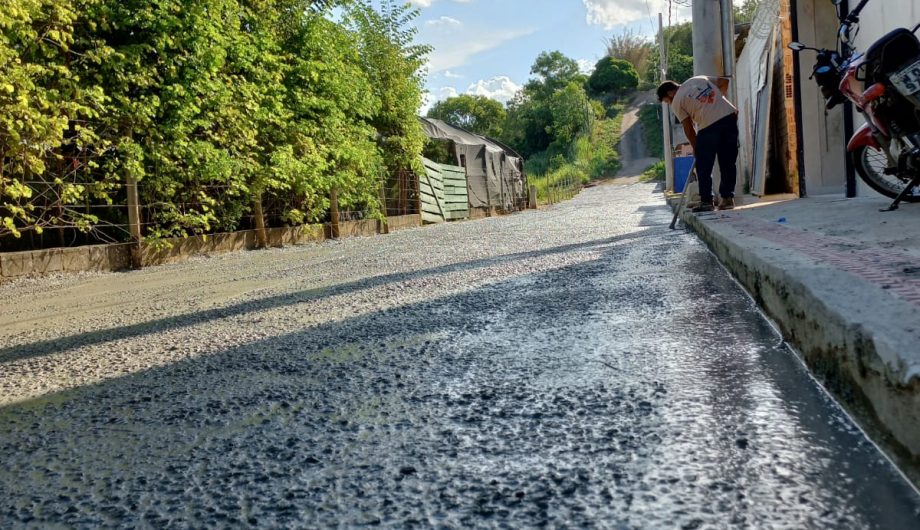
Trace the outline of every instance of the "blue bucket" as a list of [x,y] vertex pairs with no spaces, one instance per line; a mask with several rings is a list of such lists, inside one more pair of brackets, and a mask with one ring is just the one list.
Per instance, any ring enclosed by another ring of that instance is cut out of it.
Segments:
[[694,156],[687,156],[683,157],[674,157],[674,191],[677,193],[682,193],[687,182],[694,160]]

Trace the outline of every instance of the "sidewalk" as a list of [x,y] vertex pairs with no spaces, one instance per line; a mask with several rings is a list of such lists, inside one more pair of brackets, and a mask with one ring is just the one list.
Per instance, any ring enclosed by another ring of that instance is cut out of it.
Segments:
[[731,211],[696,215],[685,212],[682,220],[695,231],[781,328],[787,340],[798,349],[815,375],[857,416],[878,441],[897,454],[902,463],[919,470],[920,458],[920,205],[904,204],[897,212],[878,212],[891,201],[881,198],[844,199],[835,195],[771,203],[754,204]]

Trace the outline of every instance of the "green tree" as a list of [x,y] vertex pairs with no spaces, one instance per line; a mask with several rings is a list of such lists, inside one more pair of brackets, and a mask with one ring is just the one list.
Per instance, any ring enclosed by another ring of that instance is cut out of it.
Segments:
[[552,136],[549,131],[552,124],[552,113],[547,101],[534,98],[528,94],[526,90],[521,90],[508,104],[505,122],[502,127],[503,133],[502,139],[526,158],[547,149],[552,141]]
[[740,24],[752,22],[757,9],[762,1],[760,0],[741,0],[743,1],[736,0],[734,4],[734,18],[736,23]]
[[[282,209],[282,219],[291,225],[321,220],[329,206],[329,192],[334,187],[340,188],[342,204],[348,206],[365,201],[373,194],[382,162],[374,141],[375,131],[364,121],[379,109],[379,100],[370,96],[370,85],[359,64],[356,36],[325,18],[298,10],[298,15],[288,15],[298,22],[276,33],[278,50],[290,50],[282,55],[280,77],[269,82],[277,85],[279,98],[270,91],[256,110],[257,141],[263,146],[252,151],[254,172],[249,184],[252,198],[276,204]],[[255,90],[266,89],[270,83],[256,83]]]
[[608,56],[603,58],[597,63],[594,71],[590,77],[587,84],[593,93],[598,95],[611,94],[616,95],[634,89],[638,86],[639,80],[635,67],[627,61],[613,58]]
[[588,97],[581,83],[572,82],[567,86],[554,94],[550,103],[550,110],[552,114],[552,124],[549,129],[553,139],[554,151],[564,152],[566,147],[574,141],[578,133],[588,129],[594,111],[589,104]]
[[76,26],[80,13],[94,5],[94,0],[6,0],[0,4],[0,151],[0,236],[11,235],[18,237],[24,232],[40,233],[51,226],[75,226],[85,230],[97,217],[68,207],[86,201],[105,186],[68,181],[50,173],[53,167],[70,162],[66,155],[94,146],[99,141],[92,129],[80,124],[96,118],[106,96],[94,79],[82,79],[76,71],[85,63],[96,63],[108,52],[96,39],[89,41],[79,35]]
[[482,135],[498,138],[502,136],[502,125],[506,118],[506,112],[502,104],[489,98],[478,95],[460,95],[436,103],[428,113],[428,117],[442,120],[448,123]]
[[507,115],[503,128],[505,141],[526,157],[546,150],[554,142],[555,136],[552,132],[556,128],[552,104],[556,93],[567,89],[573,83],[583,86],[587,78],[580,72],[577,62],[556,51],[539,53],[531,69],[532,79],[526,83],[524,87],[508,104]]
[[667,48],[669,53],[675,53],[692,57],[693,52],[692,25],[689,21],[684,23],[665,28]]
[[546,101],[550,99],[554,93],[565,88],[572,82],[584,82],[587,78],[581,73],[577,62],[558,51],[542,52],[535,60],[530,72],[533,77],[525,86],[526,92],[532,97]]
[[379,145],[382,150],[386,167],[392,172],[413,168],[420,170],[419,158],[425,143],[425,136],[416,115],[422,104],[424,89],[424,69],[431,47],[414,43],[417,30],[412,24],[421,12],[408,4],[392,0],[382,0],[380,10],[375,10],[368,4],[356,2],[349,12],[349,25],[358,36],[359,48],[362,67],[370,82],[373,95],[381,101],[380,110],[369,121],[379,134]]
[[[667,46],[668,68],[667,78],[680,83],[693,76],[693,60],[692,27],[689,22],[665,28],[665,34]],[[659,56],[655,55],[650,61],[648,68],[645,72],[645,81],[652,83],[659,82],[660,62]]]
[[[0,0],[0,185],[0,236],[65,225],[86,229],[99,220],[66,205],[111,200],[109,194],[131,176],[139,181],[149,235],[153,238],[236,228],[265,201],[275,206],[273,222],[294,223],[322,219],[328,206],[329,189],[338,188],[343,207],[375,211],[382,173],[417,166],[424,139],[416,114],[421,102],[423,68],[428,48],[414,44],[411,23],[419,11],[388,0],[378,10],[359,0]],[[79,162],[87,168],[80,183],[61,180],[66,165]],[[59,208],[48,209],[49,196]]]

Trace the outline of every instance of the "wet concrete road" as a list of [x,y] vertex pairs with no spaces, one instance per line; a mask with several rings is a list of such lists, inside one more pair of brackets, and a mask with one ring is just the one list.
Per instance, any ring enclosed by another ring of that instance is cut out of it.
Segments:
[[750,302],[693,235],[666,230],[671,217],[650,185],[590,188],[573,201],[548,210],[311,247],[231,255],[124,274],[33,281],[0,288],[4,315],[0,330],[0,527],[352,527],[378,524],[392,527],[805,528],[919,528],[920,498],[811,380]]

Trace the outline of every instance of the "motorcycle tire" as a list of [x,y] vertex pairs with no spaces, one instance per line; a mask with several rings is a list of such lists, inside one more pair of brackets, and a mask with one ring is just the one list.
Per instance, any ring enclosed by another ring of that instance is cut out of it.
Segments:
[[[868,146],[862,146],[850,153],[852,162],[861,179],[874,190],[883,195],[893,199],[897,197],[908,183],[908,182],[894,175],[888,175],[883,172],[889,162],[883,152]],[[920,185],[914,191],[906,196],[902,201],[914,203],[920,202]]]

